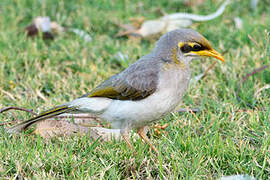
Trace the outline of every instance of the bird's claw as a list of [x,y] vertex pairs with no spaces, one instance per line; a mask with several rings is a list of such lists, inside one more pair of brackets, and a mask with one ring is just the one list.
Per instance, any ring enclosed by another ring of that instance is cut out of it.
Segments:
[[154,130],[155,134],[159,135],[159,137],[162,133],[167,134],[167,131],[165,130],[168,126],[167,122],[166,124],[162,125],[158,124],[154,125]]

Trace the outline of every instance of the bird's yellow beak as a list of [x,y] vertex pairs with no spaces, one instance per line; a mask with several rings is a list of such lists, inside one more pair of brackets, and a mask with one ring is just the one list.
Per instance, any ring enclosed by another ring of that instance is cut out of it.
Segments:
[[220,60],[220,61],[225,62],[225,60],[223,56],[215,50],[213,49],[209,50],[204,50],[198,51],[194,51],[192,52],[198,55],[201,56],[213,57]]

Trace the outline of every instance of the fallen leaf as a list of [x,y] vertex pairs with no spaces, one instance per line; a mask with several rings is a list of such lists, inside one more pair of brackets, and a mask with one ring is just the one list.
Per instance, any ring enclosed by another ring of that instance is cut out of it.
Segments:
[[[207,15],[200,15],[185,13],[177,13],[165,15],[159,19],[149,20],[143,22],[142,20],[134,23],[132,24],[121,24],[115,23],[124,30],[119,31],[116,36],[117,37],[123,36],[134,37],[146,37],[161,33],[169,32],[170,31],[181,28],[188,27],[192,25],[193,21],[201,22],[204,21],[208,21],[216,18],[221,15],[224,11],[227,5],[229,4],[230,0],[225,0],[225,2],[221,5],[217,11],[211,14]],[[138,25],[141,24],[140,28]]]

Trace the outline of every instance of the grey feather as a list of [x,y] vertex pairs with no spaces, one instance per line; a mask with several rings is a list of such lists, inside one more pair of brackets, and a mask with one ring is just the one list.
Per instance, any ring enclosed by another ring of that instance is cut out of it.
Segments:
[[[159,72],[162,65],[162,60],[157,58],[151,54],[146,56],[145,56],[133,64],[129,66],[126,70],[118,74],[113,76],[99,85],[88,94],[87,94],[82,97],[107,97],[112,99],[129,100],[138,100],[143,99],[155,92],[157,88]],[[110,90],[106,91],[106,88]]]

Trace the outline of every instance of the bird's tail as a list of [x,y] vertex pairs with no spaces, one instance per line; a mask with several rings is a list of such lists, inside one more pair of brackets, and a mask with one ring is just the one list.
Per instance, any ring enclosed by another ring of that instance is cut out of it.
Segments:
[[54,108],[53,108],[41,113],[35,117],[32,118],[17,125],[7,129],[7,132],[10,133],[18,133],[22,131],[31,125],[41,120],[42,120],[54,117],[61,114],[69,112],[75,109],[74,107],[69,107],[66,105],[61,105]]

